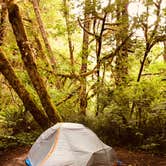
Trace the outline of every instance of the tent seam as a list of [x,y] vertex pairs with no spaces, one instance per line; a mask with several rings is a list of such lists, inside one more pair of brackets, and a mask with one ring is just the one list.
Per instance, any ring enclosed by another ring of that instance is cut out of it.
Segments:
[[52,154],[57,146],[59,136],[60,132],[60,128],[58,128],[57,131],[57,133],[55,137],[54,143],[50,150],[42,161],[39,165],[39,166],[43,166],[48,159]]

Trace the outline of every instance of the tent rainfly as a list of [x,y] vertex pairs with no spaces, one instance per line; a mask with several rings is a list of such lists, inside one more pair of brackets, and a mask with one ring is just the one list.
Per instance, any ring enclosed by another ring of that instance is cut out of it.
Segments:
[[117,161],[116,155],[113,148],[103,143],[97,136],[97,135],[88,128],[81,124],[73,123],[57,123],[57,124],[48,129],[39,136],[39,137],[31,148],[27,157],[26,161],[25,161],[27,166],[113,166]]

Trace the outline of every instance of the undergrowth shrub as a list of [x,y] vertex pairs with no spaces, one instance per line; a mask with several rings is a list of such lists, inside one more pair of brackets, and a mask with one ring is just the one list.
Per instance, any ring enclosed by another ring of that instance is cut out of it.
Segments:
[[[97,117],[95,116],[84,117],[73,111],[69,111],[69,115],[64,113],[64,117],[65,121],[76,122],[83,123],[97,133],[101,139],[105,142],[110,145],[117,146],[126,146],[134,148],[139,148],[148,151],[157,152],[155,153],[161,152],[159,153],[165,152],[166,140],[166,112],[165,114],[166,107],[166,103],[162,101],[164,101],[165,92],[163,90],[163,84],[159,82],[148,80],[143,80],[143,81],[130,86],[124,87],[119,87],[115,89],[110,89],[107,87],[102,89],[103,91],[100,96],[100,105],[101,111]],[[134,110],[132,116],[130,116],[132,107],[134,103]]]

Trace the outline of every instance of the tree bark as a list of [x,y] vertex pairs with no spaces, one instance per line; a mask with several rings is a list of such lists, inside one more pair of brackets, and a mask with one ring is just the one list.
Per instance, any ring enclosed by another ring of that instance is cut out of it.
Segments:
[[25,88],[24,86],[18,78],[15,73],[14,70],[7,59],[2,51],[0,49],[0,71],[8,81],[9,83],[18,95],[22,101],[24,105],[26,110],[30,111],[30,112],[38,124],[44,129],[48,128],[50,124],[49,125],[49,120],[48,118],[41,109],[39,109],[32,99],[29,93]]
[[0,15],[1,13],[0,24],[0,47],[3,43],[3,41],[4,39],[6,26],[5,26],[7,15],[7,8],[5,4],[3,3],[1,6],[1,10]]
[[9,19],[10,23],[11,23],[16,40],[16,41],[21,53],[23,61],[29,76],[35,89],[38,94],[43,107],[45,110],[50,120],[54,123],[61,121],[62,121],[61,117],[56,109],[53,104],[48,93],[44,84],[44,82],[40,76],[33,58],[33,52],[30,47],[25,31],[22,21],[22,19],[20,15],[18,6],[15,4],[10,4],[8,7]]

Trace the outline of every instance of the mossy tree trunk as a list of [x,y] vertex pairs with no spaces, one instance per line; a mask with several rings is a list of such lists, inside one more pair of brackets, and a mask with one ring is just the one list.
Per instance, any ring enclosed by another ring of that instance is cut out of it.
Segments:
[[32,2],[34,10],[37,20],[41,34],[46,48],[49,56],[49,60],[46,56],[47,60],[46,58],[47,62],[52,66],[50,67],[53,67],[55,71],[56,69],[56,61],[52,50],[47,37],[47,33],[46,31],[40,15],[39,3],[38,0],[32,0]]
[[[2,51],[0,49],[0,71],[8,81],[9,83],[18,95],[23,102],[24,105],[26,110],[30,111],[32,115],[38,124],[44,129],[48,128],[50,124],[48,117],[44,114],[41,109],[40,110],[36,104],[35,104],[30,95],[16,75],[11,65],[7,59]],[[7,8],[5,4],[2,4],[1,15],[0,24],[1,22],[0,33],[0,46],[2,46],[4,42],[4,39],[6,31],[6,24]]]
[[96,54],[97,58],[96,56],[97,62],[97,89],[96,94],[97,92],[96,99],[97,97],[96,103],[97,101],[96,108],[96,116],[98,116],[100,112],[101,108],[100,107],[100,99],[101,83],[101,58],[102,48],[103,38],[103,34],[105,26],[105,24],[107,16],[107,12],[104,12],[104,13],[101,24],[101,29],[99,35],[96,39]]
[[[124,85],[127,83],[127,79],[126,79],[128,75],[128,52],[129,42],[127,41],[118,52],[116,56],[115,77],[115,82],[117,86]],[[118,0],[117,3],[117,10],[116,12],[117,22],[119,22],[121,23],[120,27],[122,30],[116,35],[116,39],[117,47],[129,36],[129,21],[127,8],[126,8],[129,2],[127,1],[129,0]]]
[[26,110],[30,111],[30,112],[38,124],[44,129],[48,128],[49,126],[49,120],[48,118],[41,109],[39,109],[32,99],[29,93],[25,88],[24,86],[18,78],[15,73],[11,65],[7,59],[2,51],[0,49],[0,71],[8,81],[9,83],[18,95],[22,101],[24,105]]
[[[36,17],[39,27],[43,41],[44,41],[45,47],[47,51],[49,58],[47,56],[43,56],[47,62],[47,63],[49,66],[50,70],[52,70],[56,75],[57,73],[57,64],[56,59],[53,52],[50,44],[48,38],[47,31],[45,29],[43,21],[42,22],[39,6],[39,1],[37,0],[32,0],[32,2],[34,10]],[[57,79],[56,78],[55,84],[58,90],[59,89],[61,88],[60,81]]]
[[0,22],[0,47],[3,43],[3,42],[5,35],[6,25],[5,27],[7,15],[7,8],[5,4],[3,2],[1,6],[1,10],[0,15],[1,13]]
[[70,56],[70,62],[73,74],[74,72],[74,57],[73,53],[74,49],[74,46],[72,42],[72,32],[71,28],[72,30],[71,26],[72,26],[69,16],[70,15],[69,10],[69,5],[70,7],[69,2],[68,0],[63,0],[64,6],[64,14],[66,26],[68,40],[68,44]]
[[165,64],[166,62],[166,41],[164,41],[164,52],[163,57]]
[[[86,73],[87,71],[87,67],[89,51],[88,52],[89,46],[89,35],[84,29],[83,36],[82,53],[82,59],[81,72],[79,73]],[[82,76],[80,80],[80,110],[82,114],[86,115],[87,101],[87,93],[86,91],[87,87],[87,83],[86,76]],[[90,12],[89,8],[90,6],[90,2],[89,0],[85,0],[85,4],[84,19],[84,28],[89,31],[90,27],[90,17],[89,19]]]
[[29,44],[26,34],[19,11],[19,7],[15,4],[14,5],[13,3],[8,6],[9,20],[12,26],[16,41],[21,53],[23,61],[29,76],[35,89],[38,94],[43,107],[47,114],[50,120],[54,123],[61,121],[62,121],[61,117],[55,107],[47,91],[43,80],[40,76],[39,71],[38,73],[37,67],[34,61],[33,54],[33,52]]

